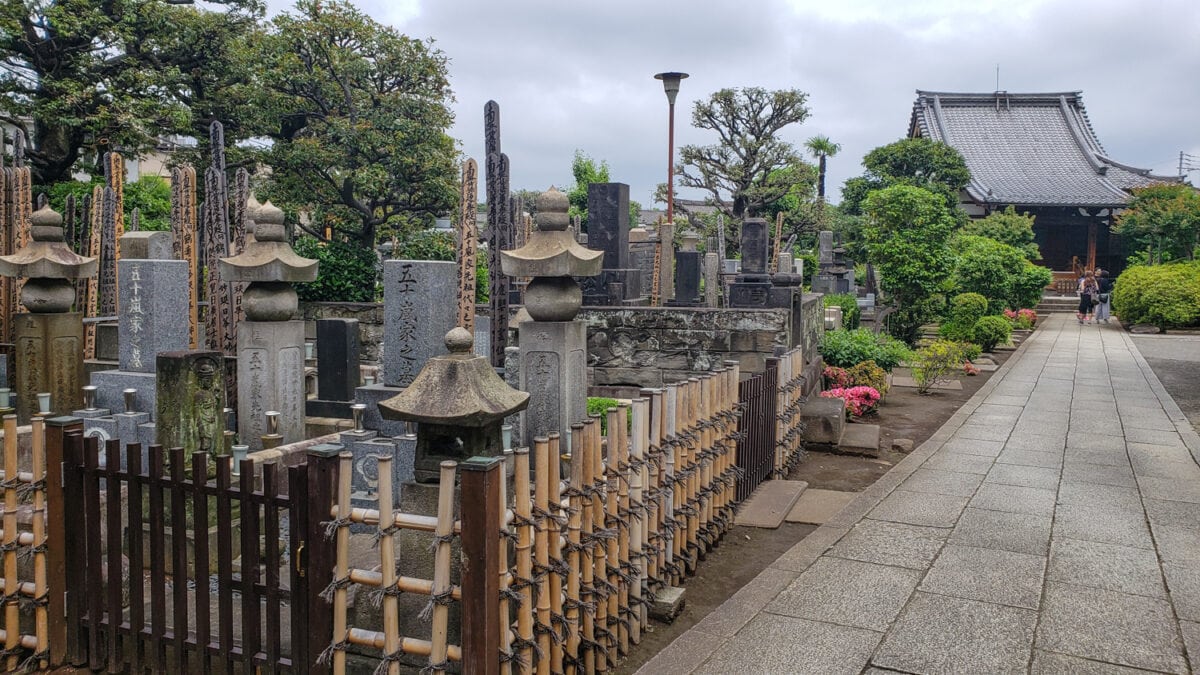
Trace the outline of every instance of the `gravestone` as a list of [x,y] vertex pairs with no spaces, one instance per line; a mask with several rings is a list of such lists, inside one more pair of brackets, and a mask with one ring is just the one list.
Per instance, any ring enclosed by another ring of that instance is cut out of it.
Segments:
[[712,308],[718,307],[721,294],[720,260],[718,254],[712,251],[705,253],[704,260],[704,277],[705,287],[704,291],[705,305]]
[[729,306],[737,308],[765,307],[769,304],[772,285],[767,271],[768,249],[769,243],[767,221],[760,218],[749,218],[742,224],[741,241],[741,270],[730,288]]
[[157,405],[156,416],[157,442],[165,447],[183,447],[187,454],[196,451],[223,452],[225,399],[223,353],[218,351],[183,350],[159,353],[156,358],[157,380]]
[[317,378],[317,397],[306,401],[306,414],[310,416],[351,418],[350,406],[355,398],[355,390],[360,384],[360,352],[358,319],[331,318],[316,320]]
[[124,409],[124,391],[135,389],[136,410],[151,414],[157,409],[156,398],[155,357],[160,352],[184,350],[188,348],[190,340],[190,325],[180,319],[180,299],[188,297],[189,263],[173,259],[173,235],[168,232],[138,231],[124,234],[119,241],[121,259],[117,262],[118,294],[121,310],[118,316],[118,338],[119,369],[93,372],[90,382],[97,387],[96,400],[99,407],[117,410]]
[[[455,262],[444,261],[387,260],[384,264],[384,336],[382,360],[382,382],[356,388],[354,401],[367,405],[364,417],[364,428],[378,431],[387,436],[399,436],[407,431],[405,423],[384,420],[378,411],[378,403],[395,396],[399,391],[412,383],[429,358],[445,353],[444,336],[454,325],[456,318],[458,269]],[[493,324],[488,326],[493,337],[495,333]]]
[[642,272],[632,261],[630,253],[629,228],[629,186],[622,183],[593,183],[588,185],[588,248],[603,253],[602,273],[595,277],[583,277],[578,280],[583,289],[583,302],[587,305],[621,305],[642,295]]

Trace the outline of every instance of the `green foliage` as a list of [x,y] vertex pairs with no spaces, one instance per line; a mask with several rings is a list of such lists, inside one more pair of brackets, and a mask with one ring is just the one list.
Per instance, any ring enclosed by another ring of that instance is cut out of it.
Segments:
[[378,261],[375,251],[354,242],[336,240],[328,242],[322,242],[312,237],[301,237],[296,240],[294,247],[297,253],[304,257],[317,259],[320,263],[316,282],[294,285],[301,302],[376,302],[379,272]]
[[[607,412],[609,408],[617,408],[618,403],[617,399],[602,397],[588,397],[587,402],[587,412],[589,416],[598,414],[601,427],[600,431],[602,435],[607,435],[608,431],[607,424],[608,417]],[[627,408],[626,423],[628,424],[631,418],[632,408]]]
[[963,292],[977,293],[987,298],[991,312],[998,313],[1006,307],[1016,309],[1035,306],[1040,299],[1045,286],[1051,282],[1052,274],[1048,269],[1037,266],[1030,262],[1020,250],[991,238],[975,235],[960,235],[952,239],[951,246],[955,254],[955,263],[952,283],[954,288]]
[[[396,245],[391,254],[392,259],[412,260],[454,261],[456,257],[456,244],[454,234],[444,230],[426,230],[412,233],[407,236],[397,240]],[[478,258],[485,258],[481,254]]]
[[960,341],[959,343],[963,351],[964,360],[973,361],[981,356],[983,352],[982,347],[974,342]]
[[[69,180],[76,169],[93,170],[101,154],[116,147],[131,156],[154,149],[160,138],[173,133],[203,137],[211,119],[230,120],[246,109],[245,97],[236,95],[239,87],[249,76],[237,55],[256,28],[264,7],[258,0],[218,0],[215,11],[180,2],[76,0],[40,0],[36,2],[5,1],[0,10],[0,55],[5,65],[0,90],[5,122],[22,128],[35,143],[27,147],[35,185],[49,185]],[[227,126],[231,142],[251,136],[235,124]]]
[[795,89],[769,91],[758,87],[722,89],[695,103],[692,113],[692,124],[695,128],[716,132],[720,139],[718,144],[706,146],[686,145],[679,149],[680,161],[677,167],[680,187],[704,190],[725,212],[728,219],[738,219],[762,214],[766,206],[786,195],[796,182],[797,172],[776,170],[805,165],[793,145],[778,137],[779,132],[787,126],[801,123],[808,118],[807,94]]
[[1032,261],[1041,259],[1041,252],[1034,240],[1033,226],[1035,218],[1027,213],[1018,214],[1010,204],[1004,211],[994,211],[985,218],[969,220],[960,230],[961,234],[983,236],[1011,246],[1023,252],[1026,258]]
[[825,197],[825,182],[827,163],[827,158],[835,156],[840,152],[841,148],[840,144],[835,143],[824,135],[817,135],[808,139],[804,145],[811,155],[818,160],[818,171],[817,194],[818,199],[823,202]]
[[913,358],[912,375],[917,384],[917,394],[925,395],[937,384],[952,379],[953,374],[961,368],[966,358],[966,351],[961,343],[945,340],[937,340],[932,343],[916,351]]
[[[567,192],[569,204],[569,218],[580,217],[582,230],[587,233],[588,217],[587,211],[588,187],[591,183],[606,183],[611,182],[609,165],[603,159],[599,163],[581,150],[576,149],[572,163],[572,173],[575,183]],[[630,227],[636,226],[642,205],[636,201],[630,200],[629,208]],[[533,191],[520,191],[526,195],[526,207],[533,216],[532,207],[540,193]]]
[[962,293],[953,298],[947,319],[939,327],[939,335],[950,340],[963,342],[972,340],[974,336],[974,327],[979,318],[987,314],[989,302],[985,297],[977,293]]
[[1113,231],[1126,237],[1132,244],[1129,248],[1144,250],[1150,262],[1159,263],[1183,259],[1194,259],[1197,245],[1200,241],[1200,193],[1190,185],[1175,183],[1162,183],[1132,190],[1134,195],[1128,206],[1117,218]]
[[1128,268],[1118,277],[1112,295],[1113,311],[1126,323],[1149,323],[1163,328],[1193,326],[1200,325],[1200,261]]
[[836,330],[825,333],[820,348],[821,354],[826,364],[838,367],[849,368],[866,361],[872,361],[888,372],[908,358],[910,352],[904,344],[886,335],[874,333],[868,329],[860,328],[852,330]]
[[[125,221],[127,225],[131,223],[134,210],[138,210],[141,230],[159,231],[170,230],[170,184],[160,176],[146,175],[133,182],[125,184],[124,191]],[[66,199],[70,194],[75,196],[77,209],[81,209],[83,196],[91,196],[94,185],[103,185],[105,180],[97,178],[90,182],[76,181],[67,181],[54,184],[46,191],[52,208],[65,216]]]
[[826,294],[823,298],[823,303],[824,307],[828,307],[837,306],[842,308],[843,314],[843,327],[847,329],[855,329],[859,327],[861,315],[861,311],[858,306],[856,296],[852,294],[847,293],[845,294]]
[[891,333],[912,344],[918,336],[920,326],[936,317],[938,306],[936,298],[950,273],[953,257],[945,246],[956,224],[940,197],[924,189],[907,185],[896,185],[871,193],[867,200],[868,223],[863,228],[864,240],[871,259],[882,277],[882,285],[898,308],[891,318]]
[[886,396],[889,388],[887,377],[889,373],[872,360],[868,360],[860,363],[848,369],[847,373],[852,386],[867,386],[876,389],[882,396]]
[[327,224],[366,247],[374,246],[377,234],[403,233],[431,225],[434,217],[450,212],[457,202],[459,177],[455,144],[447,132],[453,120],[446,56],[429,42],[412,39],[372,19],[343,0],[299,0],[294,13],[277,15],[256,47],[256,67],[262,71],[262,86],[255,89],[260,128],[273,141],[266,157],[272,169],[264,191],[273,201],[296,208],[319,204],[317,223]]
[[991,352],[998,345],[1007,343],[1011,337],[1012,323],[1002,316],[993,315],[980,318],[974,325],[974,337],[972,341],[980,346],[984,351]]
[[872,191],[896,185],[907,185],[922,188],[941,196],[947,209],[956,210],[959,200],[959,193],[970,180],[970,173],[960,153],[951,146],[925,138],[908,138],[873,149],[862,161],[866,171],[863,177],[848,180],[843,192],[843,204],[847,213],[855,214],[868,211],[865,205],[866,196]]

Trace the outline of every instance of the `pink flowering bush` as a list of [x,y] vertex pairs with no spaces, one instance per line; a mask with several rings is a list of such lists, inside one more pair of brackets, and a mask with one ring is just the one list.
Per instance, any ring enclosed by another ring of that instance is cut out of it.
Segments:
[[876,410],[881,397],[879,391],[874,388],[866,386],[847,387],[841,387],[830,389],[820,393],[820,397],[831,398],[839,398],[844,401],[848,417],[861,417]]
[[1003,315],[1013,324],[1014,328],[1027,330],[1031,329],[1036,325],[1038,317],[1036,311],[1032,309],[1021,309],[1017,311],[1006,309]]
[[823,372],[824,384],[826,388],[845,388],[852,385],[851,377],[847,369],[833,366],[826,366]]
[[972,363],[972,362],[968,360],[963,362],[963,367],[964,373],[969,376],[973,376],[977,375],[981,372],[979,368]]

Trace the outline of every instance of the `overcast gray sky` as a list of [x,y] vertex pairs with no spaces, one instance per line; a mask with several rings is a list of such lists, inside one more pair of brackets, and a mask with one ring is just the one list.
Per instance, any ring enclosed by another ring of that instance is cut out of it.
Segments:
[[[491,98],[501,105],[502,148],[510,157],[513,188],[536,189],[573,184],[570,165],[575,148],[609,164],[613,180],[630,184],[632,197],[650,209],[653,187],[666,178],[667,102],[655,72],[675,70],[691,73],[678,96],[675,145],[713,143],[716,135],[690,127],[692,103],[723,87],[797,88],[809,94],[810,119],[784,130],[783,137],[799,146],[812,135],[824,134],[842,145],[842,153],[830,160],[828,183],[836,201],[843,180],[861,173],[861,157],[873,148],[905,136],[916,89],[981,92],[994,91],[998,63],[1000,89],[1016,92],[1082,90],[1092,124],[1109,154],[1118,161],[1174,175],[1180,150],[1200,156],[1200,3],[1195,0],[838,0],[608,0],[601,2],[558,0],[355,0],[363,12],[414,37],[432,37],[449,58],[456,122],[451,132],[465,154],[483,162],[483,106]],[[285,0],[268,0],[273,13],[291,7]]]

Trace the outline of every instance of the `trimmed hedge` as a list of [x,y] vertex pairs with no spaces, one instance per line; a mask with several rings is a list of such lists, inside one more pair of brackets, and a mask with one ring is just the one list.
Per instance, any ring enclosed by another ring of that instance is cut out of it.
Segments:
[[1118,277],[1112,295],[1113,310],[1124,323],[1149,323],[1161,328],[1195,326],[1200,325],[1200,261],[1150,266],[1137,266],[1128,269]]
[[850,368],[866,361],[873,361],[880,367],[889,372],[901,362],[909,357],[910,351],[903,342],[884,334],[876,334],[868,329],[860,328],[853,330],[834,330],[826,333],[820,347],[821,354],[826,364],[843,368]]
[[1012,325],[1005,317],[992,315],[979,318],[974,327],[974,337],[973,342],[981,346],[984,351],[991,352],[997,345],[1007,343],[1011,336]]

